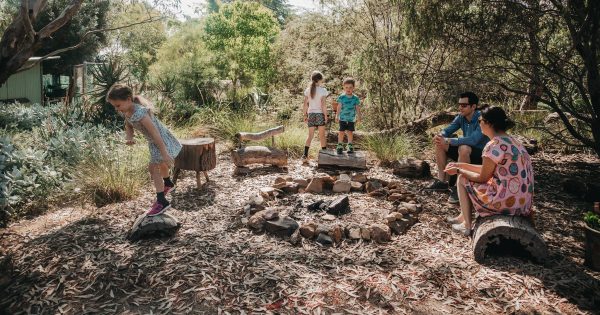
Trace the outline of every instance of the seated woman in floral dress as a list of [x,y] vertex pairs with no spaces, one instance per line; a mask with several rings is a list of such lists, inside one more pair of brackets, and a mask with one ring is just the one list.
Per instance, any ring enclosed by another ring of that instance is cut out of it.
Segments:
[[504,110],[499,107],[491,107],[483,110],[479,120],[482,132],[491,139],[483,150],[483,165],[477,165],[462,163],[450,163],[444,171],[450,175],[458,174],[458,190],[461,212],[460,216],[447,218],[447,222],[452,223],[452,229],[467,236],[471,234],[472,221],[471,216],[473,208],[481,217],[496,215],[532,216],[532,207],[534,187],[534,177],[531,158],[522,144],[505,132],[515,125],[507,116]]

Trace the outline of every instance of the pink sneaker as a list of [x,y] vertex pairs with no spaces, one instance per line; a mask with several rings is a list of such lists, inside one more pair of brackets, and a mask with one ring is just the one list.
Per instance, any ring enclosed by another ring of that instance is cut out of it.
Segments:
[[146,213],[146,216],[154,216],[159,215],[163,213],[169,208],[170,208],[170,204],[167,203],[166,205],[161,204],[160,202],[156,201],[152,206],[150,210]]
[[164,186],[164,191],[165,197],[170,191],[171,193],[175,191],[175,187],[174,186],[170,187],[172,186]]

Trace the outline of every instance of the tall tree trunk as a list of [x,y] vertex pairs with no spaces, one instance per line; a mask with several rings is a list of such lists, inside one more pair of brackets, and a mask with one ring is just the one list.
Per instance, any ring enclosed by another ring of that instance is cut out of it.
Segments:
[[542,94],[542,89],[539,84],[540,80],[540,73],[539,69],[540,65],[540,48],[539,43],[537,40],[537,34],[539,30],[539,24],[540,20],[539,11],[540,7],[539,0],[528,0],[527,3],[533,13],[529,22],[528,34],[529,48],[529,57],[531,77],[529,79],[527,91],[528,94],[525,96],[520,106],[520,110],[535,110]]
[[42,45],[43,41],[71,20],[74,15],[78,12],[84,0],[72,0],[65,8],[60,15],[38,31],[32,28],[39,14],[46,6],[48,0],[21,0],[20,8],[18,13],[1,36],[0,43],[0,86],[5,83],[12,74],[17,73]]

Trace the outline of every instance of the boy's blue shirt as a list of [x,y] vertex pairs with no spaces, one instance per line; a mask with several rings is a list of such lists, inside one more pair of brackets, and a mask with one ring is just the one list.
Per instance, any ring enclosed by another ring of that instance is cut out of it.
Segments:
[[341,104],[340,121],[354,122],[356,115],[356,107],[360,105],[360,100],[357,96],[353,94],[349,96],[343,93],[337,98],[337,102]]
[[481,112],[477,110],[474,113],[470,121],[461,115],[457,115],[447,128],[445,128],[441,133],[443,137],[450,137],[455,132],[460,129],[463,131],[463,137],[450,139],[450,145],[452,146],[467,145],[481,149],[483,149],[489,140],[487,136],[483,135],[478,120],[481,115]]

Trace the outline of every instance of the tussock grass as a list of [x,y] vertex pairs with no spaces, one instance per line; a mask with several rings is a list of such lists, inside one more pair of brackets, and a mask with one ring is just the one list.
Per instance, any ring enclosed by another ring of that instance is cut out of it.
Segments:
[[400,134],[394,137],[377,135],[365,137],[367,139],[360,141],[364,148],[374,153],[379,160],[385,163],[400,159],[406,157],[417,157],[421,154],[423,146],[414,135],[406,134]]

